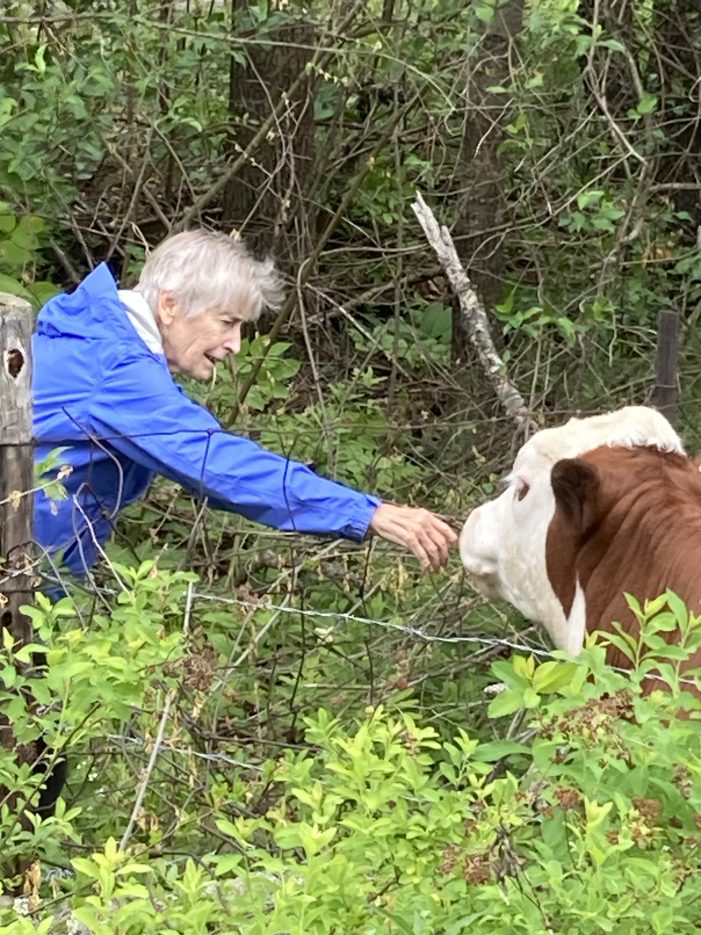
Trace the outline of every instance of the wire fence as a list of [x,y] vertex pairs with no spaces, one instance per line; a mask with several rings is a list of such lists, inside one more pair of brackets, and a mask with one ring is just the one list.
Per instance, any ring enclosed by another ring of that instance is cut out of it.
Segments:
[[[237,526],[239,554],[272,553],[285,558],[254,595],[239,583],[228,590],[221,576],[200,575],[197,584],[188,587],[182,610],[188,653],[197,654],[210,635],[206,626],[213,612],[229,612],[225,651],[204,659],[211,667],[204,688],[189,684],[187,670],[153,673],[154,692],[118,728],[107,707],[94,712],[95,723],[106,729],[98,737],[88,732],[68,747],[73,770],[64,794],[68,802],[93,809],[107,798],[119,812],[120,849],[126,849],[134,838],[147,839],[150,821],[164,825],[162,847],[189,839],[192,833],[211,834],[212,796],[223,796],[218,814],[253,815],[264,812],[275,795],[272,765],[286,756],[314,755],[305,735],[304,719],[323,707],[349,724],[370,705],[406,706],[447,739],[460,729],[479,737],[502,735],[526,742],[533,734],[533,725],[521,726],[521,712],[505,728],[494,727],[487,715],[490,700],[503,686],[495,683],[489,667],[495,657],[522,654],[543,662],[556,659],[535,628],[487,604],[466,586],[460,570],[420,586],[404,570],[399,550],[388,544],[314,541],[298,532],[266,532],[248,524]],[[112,546],[106,546],[124,502],[126,457],[112,446],[124,437],[85,435],[85,452],[93,468],[110,467],[113,498],[101,501],[93,487],[58,467],[69,495],[56,506],[70,513],[70,528],[86,565],[85,579],[78,581],[66,575],[55,551],[34,543],[30,569],[44,590],[56,597],[63,593],[74,596],[78,625],[89,629],[95,605],[109,614],[127,587]],[[206,542],[209,523],[207,468],[212,436],[194,432],[201,439],[202,459],[196,482],[188,489],[198,500],[187,505],[186,554],[179,559],[188,565],[195,536]],[[345,609],[324,606],[312,584],[309,566],[319,569],[335,563],[343,568]],[[398,579],[407,574],[409,582],[386,613],[366,613],[373,596],[386,594],[386,578],[373,574],[377,567],[392,568]],[[170,530],[185,513],[174,506],[176,495],[171,493],[157,537],[163,548]],[[498,459],[482,464],[483,497]],[[238,798],[236,783],[249,783],[250,798]],[[97,567],[88,560],[87,545],[99,559]],[[12,581],[0,570],[0,591]],[[45,488],[38,484],[33,494],[44,498]],[[290,527],[297,529],[294,510],[290,509]],[[347,560],[354,569],[354,578],[342,563]],[[170,432],[169,439],[194,433]],[[158,558],[158,541],[149,553]],[[681,684],[698,685],[694,679],[683,679]]]
[[[289,552],[287,563],[263,595],[253,598],[189,588],[186,618],[210,607],[237,609],[247,617],[231,636],[228,661],[217,665],[210,688],[213,693],[235,682],[244,670],[263,685],[277,667],[300,683],[308,650],[305,640],[272,646],[262,677],[258,652],[279,622],[291,619],[312,624],[313,642],[327,653],[344,652],[351,662],[358,631],[376,640],[368,654],[377,657],[367,665],[368,685],[379,678],[377,670],[390,671],[399,639],[415,653],[422,647],[468,650],[462,661],[466,667],[482,666],[477,690],[482,691],[488,678],[487,663],[496,654],[524,653],[543,661],[555,658],[532,627],[520,633],[509,618],[501,618],[508,635],[474,632],[475,626],[464,621],[484,603],[471,592],[466,593],[456,575],[435,592],[431,601],[418,608],[411,601],[395,607],[390,617],[310,605],[301,577],[311,554],[319,564],[344,552],[337,542],[309,547],[292,504],[299,501],[288,487],[293,462],[283,457],[279,462],[280,499],[287,507],[290,533],[253,533],[245,526],[245,535],[271,536]],[[108,610],[118,593],[127,587],[105,546],[121,510],[132,501],[127,476],[141,450],[147,467],[141,466],[146,482],[157,472],[185,487],[195,498],[187,536],[188,554],[194,537],[204,532],[209,496],[226,503],[226,495],[216,487],[217,479],[210,476],[209,461],[215,442],[253,445],[217,426],[203,430],[175,429],[165,432],[93,432],[64,408],[65,423],[75,434],[42,439],[43,448],[74,446],[69,458],[80,468],[75,473],[61,464],[54,475],[27,492],[42,500],[44,514],[59,514],[80,556],[84,580],[69,579],[57,562],[59,549],[34,546],[30,570],[54,598],[68,593],[89,595]],[[256,763],[220,750],[198,750],[195,741],[190,747],[179,742],[177,730],[171,737],[166,729],[172,705],[176,708],[183,700],[169,694],[159,725],[156,748],[132,726],[126,734],[107,733],[107,739],[148,757],[148,775],[156,768],[157,747],[207,763],[257,769]],[[171,443],[177,448],[184,439],[199,443],[188,475],[169,469]],[[438,677],[441,665],[455,675],[457,662],[442,658],[437,666],[417,666],[413,655],[414,671],[403,683],[414,688]],[[315,697],[332,699],[339,689],[350,690],[348,683],[320,685]],[[375,545],[356,548],[358,561],[369,565],[378,552]],[[367,603],[367,582],[357,588],[356,607]],[[59,482],[69,494],[65,499],[47,499]],[[439,696],[433,693],[431,717],[441,717]],[[279,741],[259,732],[256,740],[260,746]],[[188,724],[194,739],[200,730],[196,717]],[[18,570],[0,578],[0,592]],[[389,545],[379,551],[385,559],[395,555]],[[455,716],[456,705],[446,707],[448,721]],[[483,716],[489,699],[483,694],[480,703]],[[93,557],[101,560],[100,572],[95,575]],[[482,465],[482,477],[498,464]],[[154,443],[162,449],[156,461],[152,452]],[[248,624],[255,615],[263,615],[253,628]],[[289,722],[298,718],[290,702]],[[493,617],[485,631],[493,630],[498,619]],[[457,525],[464,517],[447,516]],[[258,707],[249,717],[261,719]],[[281,745],[295,745],[288,738]],[[90,626],[88,617],[80,625]]]

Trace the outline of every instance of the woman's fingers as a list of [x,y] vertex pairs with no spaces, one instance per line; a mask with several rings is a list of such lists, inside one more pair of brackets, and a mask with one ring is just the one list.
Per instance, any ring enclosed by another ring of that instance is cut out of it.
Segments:
[[432,569],[437,570],[448,562],[450,547],[457,542],[457,535],[444,521],[426,509],[397,506],[383,502],[376,510],[370,524],[370,529],[376,534],[406,548],[416,556],[424,570]]

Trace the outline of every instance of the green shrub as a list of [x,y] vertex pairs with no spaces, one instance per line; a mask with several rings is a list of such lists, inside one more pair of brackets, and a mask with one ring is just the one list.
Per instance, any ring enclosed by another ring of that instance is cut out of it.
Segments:
[[[607,668],[603,642],[592,640],[577,660],[558,658],[539,663],[529,656],[495,664],[495,673],[506,685],[490,705],[496,718],[508,714],[510,727],[500,731],[497,718],[492,739],[480,739],[461,729],[452,741],[443,741],[409,709],[370,708],[350,726],[325,710],[305,719],[305,745],[260,763],[243,785],[233,776],[219,788],[210,813],[199,817],[209,836],[194,837],[191,853],[161,852],[141,834],[120,851],[114,834],[100,839],[73,814],[38,825],[32,844],[40,848],[47,828],[76,828],[89,851],[71,859],[76,879],[52,886],[64,890],[61,902],[35,900],[34,915],[18,920],[13,909],[0,910],[0,933],[75,931],[78,920],[91,933],[201,932],[290,933],[475,933],[544,932],[592,933],[695,932],[701,924],[701,737],[698,700],[688,693],[680,655],[659,646],[655,674],[668,682],[671,690],[642,693],[653,664],[650,652],[662,630],[681,620],[689,647],[698,639],[698,619],[686,612],[673,594],[640,608],[642,634],[634,649],[639,665],[632,675]],[[177,654],[177,643],[154,645],[149,627],[143,639],[126,634],[139,663],[118,665],[105,650],[105,696],[118,713],[138,703],[147,691],[146,676],[161,659]],[[74,637],[73,653],[80,709],[90,710],[88,680],[79,672],[97,650],[90,636],[85,647]],[[152,604],[162,573],[150,578],[142,572],[121,605],[132,608],[140,601],[156,615]],[[64,717],[73,722],[74,693],[66,692]]]

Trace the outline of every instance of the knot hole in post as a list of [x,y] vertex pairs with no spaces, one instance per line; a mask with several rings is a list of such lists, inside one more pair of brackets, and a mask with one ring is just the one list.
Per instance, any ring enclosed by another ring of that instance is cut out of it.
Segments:
[[11,348],[6,352],[5,359],[5,367],[6,371],[12,379],[16,379],[20,373],[24,366],[25,361],[23,353],[19,348]]

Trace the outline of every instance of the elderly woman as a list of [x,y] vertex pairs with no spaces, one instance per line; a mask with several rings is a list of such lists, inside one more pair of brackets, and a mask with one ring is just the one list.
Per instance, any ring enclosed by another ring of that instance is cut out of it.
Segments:
[[73,468],[64,481],[69,497],[55,502],[38,493],[35,510],[35,537],[49,554],[61,554],[63,565],[76,577],[85,577],[111,531],[120,510],[143,495],[156,472],[170,478],[213,505],[280,530],[329,535],[360,541],[370,532],[410,549],[425,569],[443,566],[456,536],[448,526],[427,510],[393,505],[319,476],[303,465],[266,451],[250,440],[227,433],[205,409],[188,398],[169,375],[183,372],[203,381],[211,377],[217,364],[240,349],[242,324],[256,320],[263,309],[279,304],[281,288],[272,263],[253,260],[243,245],[221,234],[192,230],[166,239],[149,255],[135,290],[119,291],[107,267],[101,263],[71,295],[57,295],[40,311],[33,343],[34,375],[34,423],[38,461],[56,447],[67,447],[61,458]]

